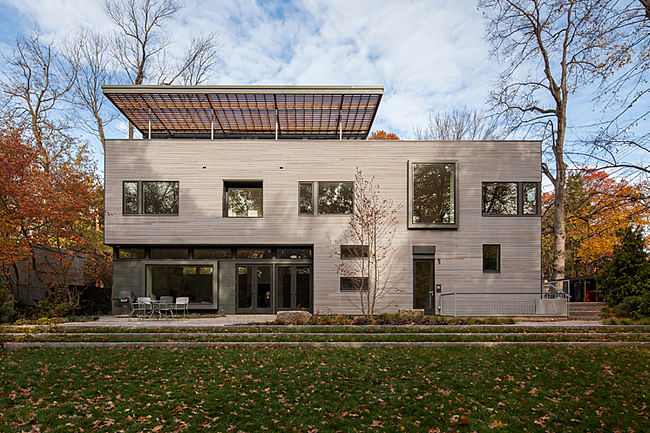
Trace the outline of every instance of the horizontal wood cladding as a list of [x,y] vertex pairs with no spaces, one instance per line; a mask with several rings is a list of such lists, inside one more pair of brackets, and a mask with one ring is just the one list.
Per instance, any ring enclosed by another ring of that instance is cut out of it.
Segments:
[[[436,284],[441,284],[444,292],[488,292],[539,293],[541,261],[541,219],[537,217],[481,217],[481,181],[541,181],[541,149],[539,141],[485,141],[435,142],[421,141],[215,140],[107,140],[105,157],[106,216],[105,243],[112,245],[146,244],[151,245],[189,244],[194,245],[314,245],[314,311],[359,312],[356,306],[358,294],[339,292],[336,254],[349,216],[331,215],[298,216],[298,181],[352,180],[358,165],[366,177],[374,176],[384,196],[403,206],[398,215],[399,225],[393,243],[396,249],[391,279],[394,292],[383,301],[385,310],[412,309],[412,245],[436,245]],[[407,230],[407,166],[409,160],[419,162],[456,161],[458,173],[458,229]],[[171,178],[179,181],[179,216],[122,215],[122,180],[158,180]],[[254,179],[263,181],[263,218],[226,218],[222,216],[223,180]],[[501,244],[501,273],[484,275],[482,269],[482,244]]]

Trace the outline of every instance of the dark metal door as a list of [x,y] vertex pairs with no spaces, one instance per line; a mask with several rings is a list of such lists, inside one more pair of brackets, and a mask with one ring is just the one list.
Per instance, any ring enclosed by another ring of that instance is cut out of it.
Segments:
[[415,259],[413,268],[414,272],[413,283],[414,281],[414,309],[424,309],[425,314],[433,314],[434,310],[435,297],[434,288],[434,259]]
[[311,310],[312,284],[312,267],[309,265],[278,265],[276,271],[276,289],[278,296],[278,301],[277,306],[278,310],[292,310],[296,309]]
[[237,281],[237,312],[264,313],[268,313],[272,312],[272,293],[273,289],[272,280],[272,265],[236,265]]

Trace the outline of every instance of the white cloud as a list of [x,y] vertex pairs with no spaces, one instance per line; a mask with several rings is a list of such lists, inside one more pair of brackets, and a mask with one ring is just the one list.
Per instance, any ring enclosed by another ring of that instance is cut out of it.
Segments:
[[[224,61],[214,73],[211,82],[215,84],[340,84],[385,85],[385,92],[374,127],[396,132],[405,139],[411,137],[414,124],[425,122],[428,112],[465,106],[481,108],[496,72],[495,65],[488,62],[486,45],[483,39],[483,24],[474,2],[469,0],[406,1],[316,0],[263,4],[252,0],[209,2],[194,0],[188,2],[178,20],[170,25],[167,33],[172,36],[171,55],[180,56],[194,34],[217,32],[220,36]],[[63,0],[33,1],[5,0],[24,16],[60,39],[80,25],[87,25],[100,29],[107,29],[109,24],[101,1]]]

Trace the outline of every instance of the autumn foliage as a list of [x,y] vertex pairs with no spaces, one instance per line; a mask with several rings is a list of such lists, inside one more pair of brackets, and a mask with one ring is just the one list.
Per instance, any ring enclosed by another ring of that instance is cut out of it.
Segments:
[[[645,183],[634,184],[622,179],[617,179],[603,171],[589,170],[581,170],[571,174],[567,181],[567,278],[594,274],[612,255],[618,239],[618,233],[629,225],[636,226],[644,226],[650,222],[650,209],[648,202],[649,185]],[[550,192],[543,195],[543,221],[542,225],[543,259],[543,274],[548,279],[552,273],[554,194]]]
[[[0,270],[5,277],[12,276],[8,281],[14,286],[27,283],[25,272],[20,272],[17,263],[27,261],[37,275],[46,273],[48,283],[62,288],[67,302],[74,303],[78,300],[64,289],[70,284],[68,270],[72,265],[72,257],[76,254],[83,254],[90,271],[87,275],[90,283],[107,279],[107,264],[110,260],[102,244],[102,234],[97,230],[103,219],[103,192],[92,167],[87,165],[88,157],[84,146],[75,147],[76,152],[65,154],[46,153],[50,147],[37,146],[21,127],[5,123],[0,128]],[[47,265],[48,269],[37,268],[34,250],[36,246],[44,246],[57,253],[55,260]]]
[[398,140],[400,139],[396,134],[392,133],[387,133],[386,131],[382,130],[376,130],[378,131],[374,131],[368,139],[371,140]]

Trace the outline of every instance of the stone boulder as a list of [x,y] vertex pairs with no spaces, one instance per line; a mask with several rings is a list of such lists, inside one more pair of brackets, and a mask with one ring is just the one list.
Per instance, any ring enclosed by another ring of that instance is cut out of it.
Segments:
[[312,316],[312,314],[307,311],[282,311],[277,313],[277,320],[280,324],[289,325],[302,325],[307,324]]

